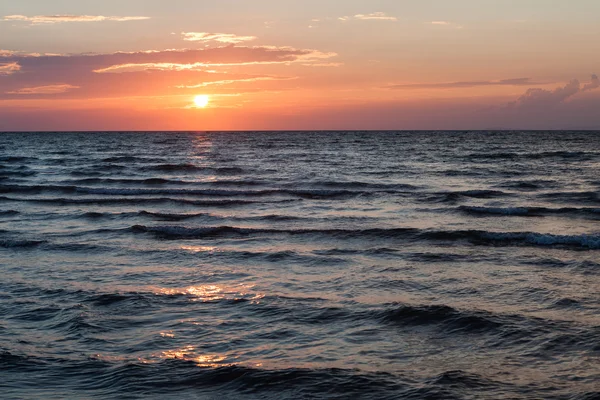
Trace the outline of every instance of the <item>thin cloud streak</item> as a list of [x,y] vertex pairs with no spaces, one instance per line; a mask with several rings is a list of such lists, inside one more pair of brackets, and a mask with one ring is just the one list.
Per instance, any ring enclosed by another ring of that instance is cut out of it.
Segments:
[[237,83],[242,83],[262,81],[274,81],[291,80],[298,79],[298,77],[285,77],[267,76],[262,77],[257,77],[241,79],[232,79],[216,81],[209,81],[194,85],[179,85],[175,87],[180,88],[185,88],[190,89],[211,86],[220,86],[232,84]]
[[236,44],[255,40],[258,38],[255,36],[239,36],[234,34],[220,33],[194,32],[182,32],[183,39],[186,41],[201,42],[208,42],[213,41],[230,44]]
[[383,12],[376,12],[368,14],[357,14],[353,16],[348,16],[340,17],[337,19],[341,21],[360,20],[364,20],[387,21],[398,21],[397,17],[387,15]]
[[[211,62],[181,63],[136,63],[118,64],[92,71],[96,73],[116,73],[135,72],[151,70],[167,70],[176,71],[195,70],[209,72],[207,69],[218,67],[251,66],[252,65],[267,65],[282,64],[303,63],[302,66],[338,66],[337,63],[330,64],[317,62],[317,61],[337,56],[337,53],[325,53],[314,50],[299,50],[293,49],[292,56],[284,56],[278,59],[254,61]],[[264,50],[273,51],[271,47]],[[296,53],[299,51],[304,53]]]
[[26,95],[53,94],[57,94],[64,93],[70,90],[79,88],[81,87],[68,84],[58,84],[54,85],[50,85],[34,87],[29,87],[16,90],[12,91],[4,92],[7,94]]
[[339,67],[345,65],[344,63],[338,62],[331,62],[327,63],[316,63],[306,64],[302,64],[303,66],[314,67]]
[[435,20],[437,21],[432,21],[428,23],[431,25],[432,25],[440,27],[445,27],[459,29],[463,29],[463,26],[458,24],[447,21],[441,20]]
[[424,83],[402,84],[394,84],[386,86],[383,88],[396,90],[403,89],[437,89],[435,88],[443,89],[466,88],[485,86],[519,86],[536,84],[536,82],[532,82],[530,78],[517,78],[515,79],[508,79],[493,81],[470,81],[458,82],[436,83]]
[[10,15],[2,17],[4,21],[19,21],[28,22],[35,25],[44,24],[52,24],[70,22],[91,22],[112,21],[121,22],[145,20],[150,19],[150,17],[142,16],[104,16],[96,15],[98,16],[90,15],[48,15],[30,16],[32,17],[21,15]]

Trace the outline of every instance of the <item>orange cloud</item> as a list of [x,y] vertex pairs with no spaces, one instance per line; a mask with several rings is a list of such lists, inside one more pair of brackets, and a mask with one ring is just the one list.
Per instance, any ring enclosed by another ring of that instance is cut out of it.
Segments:
[[30,17],[22,15],[10,15],[2,17],[4,21],[20,21],[29,22],[33,24],[52,24],[68,22],[89,22],[112,21],[123,22],[128,21],[145,20],[150,19],[150,17],[140,16],[104,16],[82,15],[48,15],[32,16]]
[[95,70],[93,72],[102,74],[103,73],[122,73],[146,71],[150,70],[165,71],[173,71],[196,70],[201,71],[208,67],[208,64],[200,63],[185,64],[171,63],[129,63],[125,64],[119,64]]
[[0,63],[0,76],[4,76],[12,74],[20,70],[21,69],[20,65],[16,62],[11,62],[9,63]]
[[214,41],[222,43],[235,44],[250,41],[257,39],[257,36],[240,36],[233,34],[217,33],[195,32],[182,32],[185,41],[207,42]]

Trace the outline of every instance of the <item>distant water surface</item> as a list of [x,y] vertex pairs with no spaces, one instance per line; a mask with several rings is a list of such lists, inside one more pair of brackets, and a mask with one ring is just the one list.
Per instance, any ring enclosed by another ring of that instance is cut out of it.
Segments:
[[600,399],[600,132],[236,132],[210,133],[97,133],[0,133],[0,399],[106,399],[111,398],[218,399]]

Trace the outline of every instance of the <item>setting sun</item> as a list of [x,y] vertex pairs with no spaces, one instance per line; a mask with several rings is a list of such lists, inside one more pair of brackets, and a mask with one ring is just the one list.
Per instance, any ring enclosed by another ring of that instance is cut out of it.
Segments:
[[199,108],[205,108],[209,103],[210,99],[208,95],[199,95],[194,98],[194,104]]

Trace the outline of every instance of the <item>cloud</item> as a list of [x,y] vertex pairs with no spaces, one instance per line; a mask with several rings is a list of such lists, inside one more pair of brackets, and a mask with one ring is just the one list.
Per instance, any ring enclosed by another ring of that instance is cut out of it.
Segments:
[[[192,49],[153,51],[123,52],[100,54],[40,55],[6,52],[0,59],[0,80],[0,99],[15,99],[23,88],[36,88],[56,85],[56,82],[80,87],[78,90],[63,91],[60,96],[66,98],[103,98],[129,96],[146,96],[158,93],[165,95],[180,95],[188,92],[182,86],[192,86],[201,82],[234,80],[256,78],[257,74],[249,75],[245,67],[264,65],[312,65],[326,62],[337,54],[310,49],[301,49],[269,46],[247,47],[230,45],[203,49]],[[43,94],[29,91],[30,96]]]
[[145,20],[150,19],[150,17],[140,16],[104,16],[82,15],[50,15],[32,16],[30,17],[22,15],[11,15],[2,17],[4,21],[19,21],[28,22],[35,25],[42,24],[52,24],[70,22],[89,22],[112,21],[123,22],[130,21]]
[[431,25],[443,27],[449,27],[457,29],[463,29],[463,26],[447,21],[439,20],[435,20],[437,21],[432,21],[428,23]]
[[[117,73],[134,72],[152,70],[160,70],[183,71],[188,70],[207,71],[209,68],[260,65],[302,63],[307,66],[322,64],[320,60],[327,59],[338,55],[335,53],[326,53],[310,49],[298,49],[286,47],[260,46],[258,47],[227,47],[219,49],[230,49],[232,52],[237,50],[246,51],[253,51],[262,57],[252,60],[237,60],[186,62],[160,62],[138,63],[126,63],[110,65],[110,66],[93,70],[96,73]],[[204,50],[189,50],[189,52],[201,52]],[[215,49],[208,49],[207,52]]]
[[591,82],[587,84],[582,88],[579,80],[575,79],[572,80],[563,87],[560,87],[553,90],[547,90],[539,88],[530,88],[517,100],[508,104],[509,109],[517,107],[524,108],[535,108],[546,109],[565,102],[572,97],[581,92],[593,90],[600,87],[600,81],[597,75],[592,75]]
[[0,76],[7,76],[19,71],[21,69],[20,65],[16,62],[12,62],[8,63],[0,63]]
[[57,94],[64,93],[70,90],[79,88],[81,87],[68,84],[56,84],[54,85],[50,85],[34,87],[28,87],[6,92],[7,94],[26,95],[35,95],[40,94],[44,95],[51,94]]
[[595,89],[599,87],[600,87],[600,80],[597,75],[593,74],[591,78],[591,82],[590,83],[585,85],[582,89],[582,91],[586,91]]
[[509,79],[490,81],[465,81],[459,82],[437,83],[424,83],[402,84],[395,84],[386,86],[383,88],[392,89],[433,89],[437,88],[442,89],[447,89],[464,88],[486,86],[518,86],[535,84],[535,82],[531,82],[530,78],[517,78],[515,79]]
[[211,65],[203,63],[192,63],[188,64],[174,63],[126,63],[124,64],[118,64],[109,66],[109,67],[93,70],[94,73],[102,74],[109,73],[128,73],[148,71],[179,71],[192,70],[203,71]]
[[322,63],[316,62],[314,63],[306,64],[302,64],[303,66],[316,67],[339,67],[344,65],[344,63],[338,62],[334,62]]
[[391,21],[397,21],[398,19],[392,16],[389,16],[382,12],[375,12],[368,14],[357,14],[353,16],[348,16],[340,17],[337,19],[341,21],[360,20],[368,20]]
[[255,77],[239,79],[228,79],[224,80],[203,82],[198,84],[190,85],[180,85],[176,87],[181,88],[186,88],[190,89],[210,86],[218,86],[227,85],[235,83],[241,83],[261,81],[287,80],[299,79],[297,77],[289,77],[267,76],[261,76],[259,77]]
[[45,55],[15,54],[0,57],[0,61],[5,65],[19,64],[23,73],[45,75],[52,74],[70,76],[74,71],[91,73],[140,71],[152,69],[165,70],[183,70],[196,69],[219,66],[232,66],[266,64],[282,64],[298,62],[305,63],[319,62],[336,56],[336,53],[324,52],[312,49],[298,49],[291,47],[261,46],[253,47],[238,47],[230,45],[205,49],[194,49],[128,52],[121,52],[105,54]]
[[222,43],[232,44],[236,44],[244,42],[256,40],[258,38],[255,36],[239,36],[234,34],[218,33],[196,32],[182,32],[183,37],[185,41],[207,42],[214,41]]

